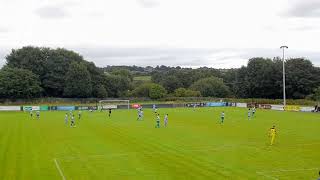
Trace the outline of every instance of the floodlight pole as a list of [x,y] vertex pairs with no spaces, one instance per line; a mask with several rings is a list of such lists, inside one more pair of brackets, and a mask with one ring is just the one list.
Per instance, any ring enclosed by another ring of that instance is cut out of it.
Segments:
[[280,49],[282,49],[283,53],[282,62],[283,60],[283,104],[285,108],[286,105],[286,89],[285,84],[286,86],[285,81],[285,49],[288,49],[288,46],[281,46]]

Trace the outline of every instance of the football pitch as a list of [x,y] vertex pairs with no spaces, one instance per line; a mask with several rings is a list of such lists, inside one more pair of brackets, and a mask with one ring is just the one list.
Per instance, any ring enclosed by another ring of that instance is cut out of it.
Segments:
[[[156,123],[155,115],[151,109],[144,109],[144,120],[137,121],[137,110],[114,110],[110,119],[106,112],[92,112],[82,111],[82,119],[78,122],[77,111],[74,112],[76,119],[76,127],[72,128],[64,123],[64,116],[66,112],[41,112],[40,120],[31,119],[28,112],[0,112],[0,179],[60,180],[115,179],[136,179],[140,180],[163,179],[259,179],[273,180],[280,179],[317,179],[320,168],[320,114],[293,112],[285,112],[266,110],[257,110],[255,117],[248,121],[247,108],[224,108],[191,108],[159,109],[161,120],[161,128],[155,128]],[[277,134],[274,145],[270,146],[268,131],[274,124],[276,126]],[[169,120],[168,127],[163,127],[163,115],[169,113]],[[225,123],[220,125],[220,113],[225,110]]]

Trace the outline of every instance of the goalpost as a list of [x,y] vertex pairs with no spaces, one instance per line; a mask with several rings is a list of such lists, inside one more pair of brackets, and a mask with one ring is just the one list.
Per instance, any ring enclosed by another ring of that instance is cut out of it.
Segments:
[[99,105],[98,109],[100,110],[115,109],[130,109],[130,101],[128,100],[101,100],[99,101]]

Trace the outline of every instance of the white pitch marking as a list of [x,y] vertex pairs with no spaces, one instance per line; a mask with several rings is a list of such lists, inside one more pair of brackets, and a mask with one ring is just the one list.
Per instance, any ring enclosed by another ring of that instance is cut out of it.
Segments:
[[66,179],[61,169],[60,168],[60,167],[55,157],[54,161],[57,168],[62,178],[62,180],[66,180]]

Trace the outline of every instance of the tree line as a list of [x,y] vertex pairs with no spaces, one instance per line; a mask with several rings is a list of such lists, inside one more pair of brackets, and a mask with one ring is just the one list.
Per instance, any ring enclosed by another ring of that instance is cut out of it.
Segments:
[[[160,66],[155,67],[121,66],[96,67],[94,63],[87,61],[80,55],[76,52],[61,48],[53,49],[45,47],[36,47],[29,46],[14,50],[6,56],[6,64],[0,69],[0,98],[7,98],[11,99],[18,98],[59,97],[82,98],[94,97],[98,98],[137,97],[149,97],[153,99],[159,99],[167,96],[182,97],[195,97],[199,96],[210,97],[262,98],[277,99],[282,97],[282,63],[281,59],[277,58],[272,59],[259,57],[250,59],[247,65],[240,68],[232,69],[218,69],[205,67],[196,69],[176,67]],[[309,98],[314,99],[318,99],[320,95],[320,68],[315,66],[308,60],[304,58],[292,58],[285,61],[286,71],[286,90],[288,98],[297,99]],[[135,81],[136,76],[142,76],[151,77],[151,81]]]

